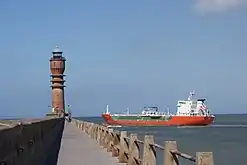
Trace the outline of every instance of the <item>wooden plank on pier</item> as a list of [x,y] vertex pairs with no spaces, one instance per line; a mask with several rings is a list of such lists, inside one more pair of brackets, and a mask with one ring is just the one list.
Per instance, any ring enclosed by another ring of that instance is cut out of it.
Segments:
[[65,123],[65,125],[60,149],[58,159],[58,165],[67,165],[71,164],[76,165],[83,165],[81,164],[90,165],[121,165],[118,162],[117,158],[113,157],[111,157],[111,154],[101,147],[96,141],[89,137],[88,136],[87,134],[83,132],[79,129],[73,124],[69,123]]

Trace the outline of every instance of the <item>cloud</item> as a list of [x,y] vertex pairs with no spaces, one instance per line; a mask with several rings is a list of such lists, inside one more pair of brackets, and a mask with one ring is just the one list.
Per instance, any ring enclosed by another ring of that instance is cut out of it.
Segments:
[[247,5],[247,0],[196,0],[196,2],[194,6],[194,8],[197,12],[202,13],[211,12],[209,13],[216,12],[223,12],[232,9],[234,9]]

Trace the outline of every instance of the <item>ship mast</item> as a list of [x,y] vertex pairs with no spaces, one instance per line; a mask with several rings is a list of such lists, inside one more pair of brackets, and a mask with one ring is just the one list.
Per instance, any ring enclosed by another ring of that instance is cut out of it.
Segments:
[[129,114],[129,108],[127,108],[126,113],[127,114]]
[[170,114],[169,111],[169,107],[167,105],[167,109],[168,115]]
[[106,114],[109,114],[108,104],[106,107]]

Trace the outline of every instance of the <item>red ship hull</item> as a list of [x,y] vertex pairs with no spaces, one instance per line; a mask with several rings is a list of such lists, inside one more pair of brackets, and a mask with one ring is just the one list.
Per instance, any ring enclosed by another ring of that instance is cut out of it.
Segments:
[[160,119],[154,120],[131,120],[125,119],[123,120],[119,119],[115,119],[110,115],[112,114],[102,114],[102,116],[107,124],[112,125],[132,126],[203,126],[212,124],[214,120],[214,116],[175,116],[177,115],[171,116],[169,120],[158,120]]

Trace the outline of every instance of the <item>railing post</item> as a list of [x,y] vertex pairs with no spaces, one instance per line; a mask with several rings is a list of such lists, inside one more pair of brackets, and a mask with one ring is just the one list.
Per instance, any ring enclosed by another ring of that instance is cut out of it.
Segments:
[[82,128],[83,132],[87,133],[86,132],[86,122],[83,122],[83,130]]
[[82,125],[81,130],[84,132],[86,132],[86,125],[87,123],[86,122],[82,122]]
[[144,140],[143,156],[143,158],[142,165],[156,165],[156,151],[154,145],[153,147],[154,141],[154,137],[151,135],[145,135]]
[[85,131],[85,122],[82,122],[82,127],[81,129],[84,133]]
[[212,165],[214,164],[213,159],[213,153],[211,152],[197,152],[196,155],[196,165]]
[[100,143],[101,132],[100,125],[97,125],[97,141],[100,145]]
[[114,137],[113,136],[113,141],[112,156],[115,157],[119,155],[118,145],[119,147],[120,141],[119,134],[117,133],[113,133]]
[[104,128],[104,146],[102,147],[107,148],[108,148],[109,140],[109,130],[106,128]]
[[106,146],[107,140],[106,142],[107,138],[107,130],[104,126],[103,129],[103,141],[102,139],[103,143],[103,145],[102,145],[104,149]]
[[89,126],[90,127],[89,130],[89,134],[91,138],[92,136],[92,132],[93,124],[91,122]]
[[179,157],[174,155],[169,151],[173,150],[177,150],[177,145],[176,141],[165,141],[164,154],[164,165],[177,165],[178,158]]
[[93,137],[93,123],[90,123],[90,124],[89,128],[90,126],[89,131],[89,135],[92,139]]
[[94,124],[94,128],[93,132],[94,130],[94,135],[93,136],[94,140],[98,141],[97,140],[97,124]]
[[82,131],[86,133],[86,122],[83,122],[82,125]]
[[85,122],[85,126],[84,129],[86,130],[84,130],[87,135],[88,133],[88,124],[89,123]]
[[89,136],[89,130],[90,126],[89,128],[90,125],[87,121],[87,124],[86,131]]
[[94,139],[94,125],[96,124],[92,123],[91,130],[91,138]]
[[113,137],[113,129],[108,129],[108,138],[107,136],[108,141],[107,152],[112,152],[113,140],[114,140]]
[[104,131],[102,126],[100,126],[100,146],[103,146],[105,144],[103,143],[104,137],[104,132],[102,131]]
[[128,154],[127,156],[128,148],[128,142],[126,138],[127,136],[127,131],[121,131],[120,136],[120,148],[119,155],[118,159],[119,157],[119,162],[122,163],[127,163],[128,159],[127,158]]
[[97,140],[97,124],[94,124],[94,138],[93,138],[96,142]]
[[91,138],[94,139],[94,124],[95,126],[94,122],[92,125],[91,132]]
[[138,165],[140,164],[139,160],[140,158],[140,154],[139,147],[137,142],[138,136],[137,138],[137,134],[131,134],[130,137],[129,153],[128,151],[129,155],[128,164],[126,165]]

